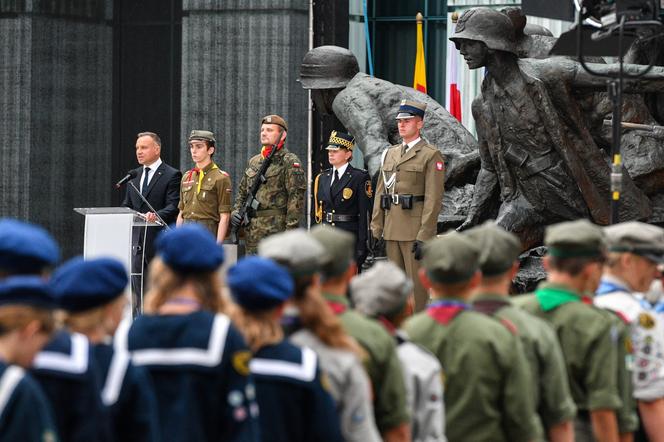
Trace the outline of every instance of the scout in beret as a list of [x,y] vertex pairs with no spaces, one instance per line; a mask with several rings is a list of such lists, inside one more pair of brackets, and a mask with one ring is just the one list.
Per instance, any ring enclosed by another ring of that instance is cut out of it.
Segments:
[[43,391],[26,369],[31,366],[36,353],[47,343],[54,328],[53,309],[55,304],[50,288],[42,278],[37,276],[14,276],[0,281],[0,383],[3,387],[3,400],[0,404],[0,440],[15,441],[36,441],[57,440],[56,428],[50,404]]
[[[538,414],[537,424],[538,430],[538,438],[548,438],[554,440],[557,434],[573,434],[573,420],[576,415],[576,407],[570,393],[562,352],[556,334],[546,322],[513,305],[509,296],[512,282],[519,269],[518,257],[522,249],[521,242],[517,236],[505,230],[492,221],[480,225],[463,232],[480,250],[479,262],[482,278],[473,295],[472,304],[475,310],[501,321],[506,327],[516,330],[525,351],[532,378],[532,384],[524,387],[524,392],[529,388],[535,398],[535,403]],[[546,383],[537,381],[546,378]]]
[[[289,151],[285,145],[288,127],[284,118],[278,115],[267,115],[260,120],[260,138],[261,148],[260,153],[251,158],[241,179],[231,217],[231,224],[236,230],[244,226],[246,254],[256,254],[259,241],[268,236],[282,231],[299,227],[303,214],[306,186],[306,177],[300,160],[295,153]],[[271,158],[269,166],[262,177],[258,174],[273,149],[277,149]],[[248,223],[244,225],[246,220],[240,213],[248,201],[252,204],[252,209],[247,212]],[[254,196],[249,194],[256,181],[265,179]]]
[[547,274],[547,280],[539,285],[534,294],[520,296],[520,305],[527,311],[548,321],[556,330],[563,353],[572,397],[578,410],[575,428],[577,434],[594,434],[597,439],[618,437],[618,414],[622,406],[619,382],[619,365],[624,366],[624,359],[620,362],[620,347],[624,348],[624,343],[619,342],[621,332],[611,316],[593,305],[591,297],[598,287],[606,257],[606,237],[601,228],[584,219],[551,225],[546,228],[544,242],[548,249],[548,254],[543,261]]
[[177,225],[188,223],[197,223],[206,227],[216,238],[220,244],[225,238],[228,230],[231,207],[231,199],[232,189],[230,175],[219,167],[212,159],[215,152],[217,143],[213,132],[204,130],[192,130],[188,139],[189,148],[195,167],[183,175],[180,187],[180,199],[178,207],[179,211]]
[[[473,311],[468,299],[480,282],[480,251],[477,244],[469,238],[456,232],[451,232],[425,242],[420,273],[423,285],[430,291],[431,300],[425,312],[418,313],[405,323],[404,329],[413,341],[427,349],[437,357],[445,372],[446,437],[451,441],[476,440],[533,440],[537,432],[533,396],[527,388],[533,383],[522,346],[514,330],[480,313]],[[503,422],[512,422],[508,427]]]
[[332,130],[326,149],[328,153],[328,161],[332,167],[323,171],[316,176],[314,183],[314,210],[316,223],[331,225],[347,231],[353,234],[355,238],[355,246],[354,259],[360,269],[367,255],[367,243],[368,221],[372,205],[373,190],[370,176],[366,170],[353,167],[350,163],[355,142],[354,138],[348,134]]
[[[65,312],[64,324],[70,331],[83,334],[89,339],[94,348],[94,357],[99,374],[99,392],[105,406],[109,407],[111,416],[111,430],[116,440],[129,440],[136,438],[143,440],[153,440],[158,438],[157,411],[156,398],[147,374],[144,368],[134,366],[124,351],[116,351],[108,341],[115,333],[121,321],[127,300],[125,291],[129,281],[127,273],[122,263],[114,258],[96,258],[88,260],[78,257],[67,262],[57,269],[50,282],[59,307]],[[110,369],[115,366],[123,366],[121,373]],[[111,384],[115,388],[108,388]]]
[[43,228],[34,224],[3,217],[0,221],[0,278],[15,274],[44,274],[58,262],[60,255],[59,247],[51,235]]
[[[656,226],[634,221],[630,221],[608,226],[603,229],[606,235],[609,253],[602,277],[594,299],[594,304],[615,314],[631,342],[632,353],[626,356],[633,358],[633,373],[628,372],[626,377],[629,385],[633,374],[633,390],[628,398],[623,397],[623,407],[618,415],[619,428],[624,414],[625,403],[632,407],[632,415],[636,406],[633,399],[637,400],[641,415],[641,421],[647,434],[653,438],[659,431],[659,422],[664,419],[664,415],[655,404],[664,400],[664,390],[660,387],[664,381],[664,375],[655,368],[664,364],[664,324],[661,316],[649,303],[643,302],[640,294],[648,291],[652,283],[659,275],[658,267],[664,256],[664,230]],[[634,426],[627,431],[634,431]]]
[[443,376],[440,363],[436,357],[423,347],[410,341],[409,337],[400,329],[404,321],[414,313],[413,283],[400,268],[390,261],[381,261],[376,263],[369,269],[351,280],[350,289],[352,299],[357,310],[362,313],[378,320],[393,337],[397,345],[397,352],[406,380],[405,384],[408,391],[408,406],[411,416],[411,425],[413,429],[413,440],[443,440],[445,435],[443,392],[442,380]]
[[402,142],[389,148],[382,157],[370,227],[373,237],[377,239],[384,239],[388,259],[398,264],[415,284],[416,311],[420,311],[425,308],[427,301],[427,294],[418,277],[424,242],[436,235],[438,215],[442,206],[445,173],[444,160],[440,151],[421,137],[426,104],[405,99],[401,103],[396,116],[398,129]]
[[225,313],[230,303],[224,298],[218,270],[224,260],[223,249],[208,230],[197,224],[188,224],[163,232],[156,240],[157,256],[151,264],[149,290],[146,301],[146,314],[136,318],[132,324],[122,323],[116,334],[116,349],[129,352],[135,365],[146,368],[155,391],[158,407],[158,431],[170,441],[182,442],[194,440],[225,440],[232,436],[237,440],[258,440],[258,407],[255,400],[255,387],[249,373],[250,352],[240,332]]
[[350,280],[356,273],[356,265],[353,258],[353,235],[343,230],[325,225],[320,225],[312,229],[310,235],[319,242],[330,255],[330,262],[323,269],[322,293],[328,304],[338,317],[346,332],[360,344],[369,356],[366,364],[375,397],[374,410],[376,425],[385,439],[388,434],[400,434],[404,431],[409,431],[409,414],[406,401],[406,392],[401,368],[398,359],[394,340],[380,324],[351,309],[347,294]]
[[285,340],[279,321],[287,300],[293,295],[294,283],[289,271],[270,259],[253,256],[242,259],[228,271],[228,283],[231,294],[238,307],[232,313],[232,317],[247,341],[254,354],[250,364],[250,370],[255,380],[257,401],[260,408],[260,425],[262,434],[270,434],[275,440],[302,441],[342,441],[335,404],[323,384],[317,355],[312,349],[298,347]]

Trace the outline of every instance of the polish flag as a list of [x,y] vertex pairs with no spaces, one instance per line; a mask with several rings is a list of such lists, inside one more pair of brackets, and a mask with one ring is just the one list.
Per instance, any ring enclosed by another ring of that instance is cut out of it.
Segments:
[[[448,85],[448,91],[446,99],[446,106],[448,111],[460,122],[462,121],[461,102],[461,97],[459,87],[460,76],[459,61],[460,54],[456,48],[454,43],[448,40],[448,47],[446,65],[446,82]],[[450,33],[454,34],[455,23]]]

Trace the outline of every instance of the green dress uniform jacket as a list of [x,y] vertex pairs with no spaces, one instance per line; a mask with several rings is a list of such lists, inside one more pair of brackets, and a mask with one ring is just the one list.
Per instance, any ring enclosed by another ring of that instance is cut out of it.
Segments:
[[397,354],[395,341],[380,324],[350,309],[347,297],[324,294],[325,298],[339,317],[346,332],[355,339],[368,352],[368,359],[363,361],[371,382],[374,394],[374,409],[376,425],[381,433],[389,430],[409,421],[409,414],[407,408],[407,395],[400,361]]
[[602,409],[619,410],[622,404],[619,394],[617,361],[618,357],[618,330],[606,313],[591,304],[582,301],[582,296],[565,286],[548,283],[544,283],[539,286],[534,295],[523,295],[520,304],[525,310],[549,321],[556,332],[564,354],[572,396],[582,417],[590,411]]
[[[275,153],[265,175],[267,181],[261,186],[256,195],[259,205],[256,213],[252,215],[249,223],[245,228],[246,252],[255,255],[258,243],[263,237],[289,229],[297,228],[303,218],[306,186],[306,178],[300,160],[296,155],[284,147]],[[257,154],[249,160],[248,166],[241,179],[233,210],[238,211],[244,205],[252,186],[257,178],[264,159],[261,154]]]
[[407,321],[404,328],[413,342],[420,344],[437,356],[444,370],[444,380],[446,421],[445,425],[448,442],[471,442],[532,441],[537,435],[537,419],[532,391],[533,382],[522,346],[514,331],[485,315],[465,309],[461,310],[447,321],[437,320],[431,304],[426,311],[417,314]]
[[567,421],[572,421],[576,415],[576,407],[571,396],[563,354],[555,332],[545,321],[530,314],[512,305],[509,298],[503,296],[488,294],[479,294],[473,298],[473,306],[475,310],[497,318],[508,320],[516,326],[520,338],[532,373],[532,378],[535,382],[534,394],[536,409],[540,418],[541,436],[545,437],[547,429],[552,426]]
[[211,163],[202,170],[203,176],[199,191],[198,186],[200,172],[193,170],[184,174],[181,183],[179,209],[185,222],[195,222],[203,225],[216,237],[221,213],[229,213],[231,209],[231,196],[232,190],[230,177],[228,173],[218,168],[214,163]]

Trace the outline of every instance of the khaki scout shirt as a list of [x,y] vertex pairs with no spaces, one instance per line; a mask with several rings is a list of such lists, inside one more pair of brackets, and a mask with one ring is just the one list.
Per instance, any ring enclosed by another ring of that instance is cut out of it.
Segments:
[[[436,235],[438,215],[441,209],[444,190],[444,161],[441,152],[435,147],[422,140],[401,156],[401,144],[393,146],[387,151],[377,182],[371,225],[372,234],[377,238],[383,236],[385,240],[403,241],[426,240]],[[380,203],[380,198],[383,193],[394,194],[410,194],[414,196],[424,196],[424,201],[414,202],[412,209],[403,210],[401,205],[392,204],[389,210],[382,210]],[[390,189],[386,189],[384,179],[389,181],[394,174],[395,179]]]
[[446,423],[446,435],[449,442],[516,442],[533,440],[537,434],[537,419],[533,397],[533,382],[521,343],[516,335],[503,324],[483,314],[469,310],[463,310],[446,324],[437,321],[426,311],[416,314],[405,323],[404,329],[413,342],[420,344],[437,356],[443,368],[444,380]]
[[567,421],[572,421],[576,415],[576,407],[571,396],[563,354],[555,332],[547,322],[512,305],[510,299],[504,296],[489,294],[479,294],[473,298],[473,305],[476,310],[497,318],[509,320],[516,326],[530,367],[535,386],[534,391],[535,403],[540,419],[542,434],[546,439],[546,431],[552,426]]
[[[582,302],[581,296],[565,286],[545,282],[540,285],[534,295],[520,295],[519,305],[529,312],[545,319],[552,325],[558,336],[565,360],[572,396],[579,410],[590,411],[602,409],[618,410],[623,405],[619,395],[617,362],[618,358],[618,344],[619,332],[606,313],[594,306]],[[547,295],[547,293],[558,294],[560,299],[567,298],[567,302],[558,301],[543,307],[541,299],[553,299],[556,295]]]
[[231,209],[231,181],[228,173],[216,167],[215,163],[211,163],[201,171],[204,175],[199,192],[198,190],[199,172],[186,172],[183,176],[180,189],[180,201],[178,207],[182,213],[183,219],[194,221],[213,221],[218,223],[220,218],[220,213],[229,213]]
[[389,430],[409,421],[409,414],[407,408],[407,395],[400,361],[397,354],[395,340],[380,324],[350,309],[348,301],[345,297],[325,294],[326,301],[335,305],[332,309],[337,312],[344,328],[347,333],[358,341],[368,354],[368,359],[364,361],[366,369],[372,384],[374,395],[374,409],[376,425],[381,433]]

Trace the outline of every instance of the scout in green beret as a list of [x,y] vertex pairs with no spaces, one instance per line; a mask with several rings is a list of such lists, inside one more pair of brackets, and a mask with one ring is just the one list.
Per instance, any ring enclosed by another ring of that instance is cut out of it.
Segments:
[[413,341],[423,346],[437,356],[445,373],[446,436],[449,441],[532,441],[537,434],[535,406],[530,386],[533,382],[523,348],[514,328],[472,310],[469,299],[480,282],[480,252],[473,241],[457,232],[452,232],[427,241],[424,246],[420,276],[423,286],[429,290],[431,301],[425,311],[417,314],[407,321],[404,328]]
[[571,440],[574,434],[573,421],[576,415],[576,407],[570,393],[562,351],[555,332],[545,321],[532,315],[513,305],[509,297],[511,284],[519,269],[518,257],[522,249],[519,238],[488,220],[485,224],[467,230],[463,234],[473,241],[481,251],[479,261],[482,278],[473,296],[473,307],[480,312],[510,324],[516,328],[526,354],[534,383],[532,389],[538,414],[539,438],[546,436],[550,440],[558,440],[561,436]]
[[618,440],[618,429],[617,412],[622,406],[618,382],[618,359],[619,331],[612,319],[603,311],[593,305],[591,296],[597,290],[606,256],[606,242],[602,229],[586,220],[582,219],[553,225],[546,228],[544,242],[548,249],[548,254],[543,261],[547,274],[547,280],[538,287],[534,294],[521,297],[520,304],[524,309],[548,321],[557,333],[563,352],[573,399],[578,410],[575,426],[575,440]]
[[222,242],[227,234],[230,216],[232,187],[229,174],[218,167],[212,159],[216,149],[216,140],[213,132],[202,130],[192,130],[188,139],[190,154],[196,166],[184,174],[181,182],[180,191],[179,213],[176,225],[193,222],[202,225],[216,237],[218,243]]

